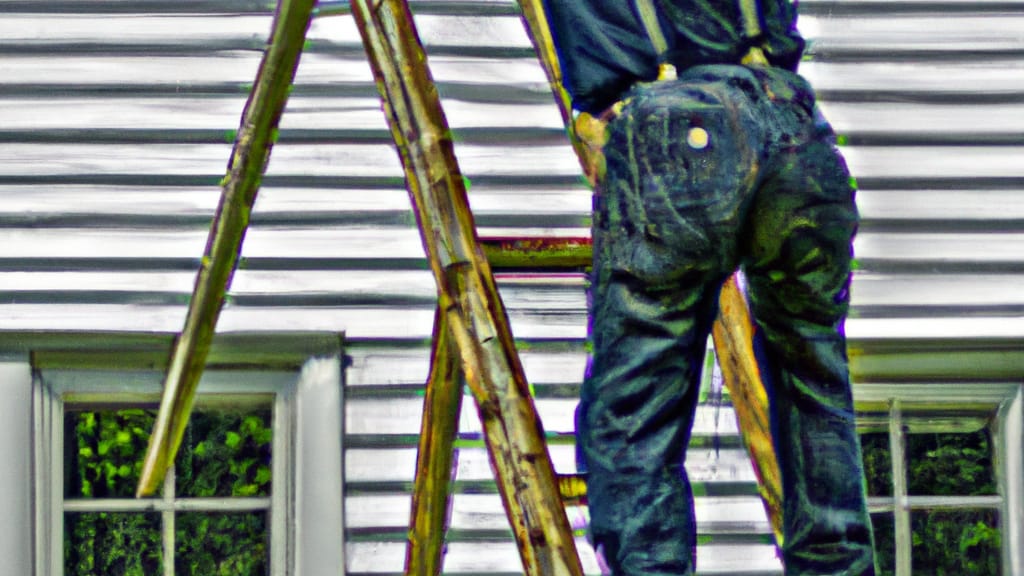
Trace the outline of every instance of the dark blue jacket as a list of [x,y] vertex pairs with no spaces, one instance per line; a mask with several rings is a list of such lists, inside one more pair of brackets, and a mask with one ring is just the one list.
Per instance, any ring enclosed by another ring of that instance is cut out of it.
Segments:
[[[566,87],[573,99],[573,108],[596,114],[620,99],[623,93],[637,81],[649,81],[656,78],[659,60],[636,10],[634,0],[544,0],[553,33]],[[670,48],[665,58],[680,71],[691,66],[703,64],[738,63],[749,47],[749,41],[745,38],[737,0],[652,0],[657,10],[662,30]],[[795,27],[796,7],[791,0],[760,0],[763,24],[765,53],[773,65],[795,71],[804,49],[804,42]]]

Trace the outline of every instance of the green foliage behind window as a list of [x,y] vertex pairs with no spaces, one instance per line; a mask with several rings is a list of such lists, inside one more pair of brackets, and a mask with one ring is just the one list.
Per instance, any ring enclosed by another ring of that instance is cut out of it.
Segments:
[[992,450],[987,431],[981,430],[971,434],[912,434],[907,436],[907,452],[909,460],[908,495],[996,495],[996,488],[991,456]]
[[159,514],[122,513],[92,513],[66,514],[64,546],[66,576],[120,575],[131,576],[148,576],[160,573],[162,562]]
[[149,431],[155,418],[154,412],[137,409],[125,409],[114,412],[69,412],[65,419],[65,435],[67,439],[65,447],[65,496],[69,498],[128,498],[133,497],[142,466],[142,458],[147,446]]
[[891,455],[889,447],[889,438],[888,433],[869,433],[860,436],[862,447],[864,464],[866,475],[866,488],[869,496],[892,496],[893,490],[891,464]]
[[[994,510],[912,511],[912,573],[932,576],[995,576],[1000,574],[1001,541],[997,514]],[[992,495],[996,493],[991,444],[987,429],[969,434],[911,434],[907,436],[907,482],[909,495],[958,496]],[[862,436],[865,469],[870,495],[891,495],[891,467],[887,434],[867,434]],[[873,515],[878,560],[882,575],[894,574],[894,524],[890,513]]]
[[931,576],[996,576],[1000,575],[1000,547],[1001,541],[996,512],[992,510],[959,511],[933,511],[912,514],[912,562],[914,574],[927,574]]
[[184,513],[177,516],[176,531],[175,576],[264,576],[267,572],[267,546],[266,513],[225,514],[205,513]]
[[[175,494],[177,498],[232,497],[265,497],[270,495],[272,430],[270,409],[251,411],[197,411],[192,418],[175,465]],[[137,408],[116,410],[68,411],[65,420],[65,498],[133,498],[155,413]],[[68,576],[151,576],[160,573],[163,546],[160,513],[89,513],[65,513],[65,571]],[[268,572],[267,514],[263,512],[233,514],[190,512],[175,515],[175,574],[194,576],[262,576]]]
[[269,427],[270,414],[241,414],[198,412],[193,417],[187,430],[182,449],[176,461],[176,468],[178,480],[177,495],[183,497],[236,496],[240,497],[269,496],[271,485],[270,450],[273,432]]

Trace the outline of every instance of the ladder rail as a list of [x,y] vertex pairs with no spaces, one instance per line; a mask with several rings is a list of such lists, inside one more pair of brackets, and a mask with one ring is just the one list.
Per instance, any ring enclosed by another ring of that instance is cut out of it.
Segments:
[[409,575],[432,575],[441,573],[443,544],[451,513],[451,488],[458,456],[454,446],[458,431],[458,419],[462,405],[462,371],[458,353],[449,328],[446,314],[439,307],[435,312],[429,375],[425,387],[424,406],[419,440],[406,555],[405,573]]
[[159,489],[182,441],[219,318],[239,257],[252,210],[277,132],[277,128],[289,94],[315,4],[315,0],[279,0],[270,38],[244,109],[225,177],[221,184],[222,193],[190,299],[185,323],[172,351],[159,411],[151,433],[137,490],[137,496],[151,495]]
[[447,122],[406,0],[353,0],[352,10],[371,64],[391,131],[406,174],[407,186],[432,272],[437,283],[439,305],[459,350],[466,379],[476,399],[491,460],[497,472],[499,490],[520,551],[525,573],[532,575],[582,575],[582,570],[543,434],[492,273],[477,236]]
[[[732,397],[744,444],[750,456],[758,483],[758,487],[777,545],[782,543],[781,477],[771,434],[767,395],[753,351],[753,321],[735,275],[723,285],[720,297],[720,312],[713,325],[713,339],[726,386]],[[591,264],[590,238],[541,239],[493,238],[483,240],[483,248],[492,267],[535,268],[557,267],[583,269]],[[520,11],[525,28],[547,77],[571,145],[589,182],[595,182],[593,151],[581,139],[572,120],[571,101],[563,83],[553,40],[541,0],[519,0]],[[420,501],[413,506],[411,526],[416,526],[432,501],[448,502],[450,496],[447,484],[431,483],[432,491],[426,492],[418,468],[415,489]],[[444,536],[429,541],[410,535],[409,554],[416,547],[418,554],[437,559],[439,567]],[[586,500],[585,484],[578,478],[561,477],[559,488],[565,501],[580,502]],[[419,459],[429,458],[423,450],[438,449],[421,436]],[[761,65],[764,60],[754,53],[745,59]],[[442,521],[433,525],[441,535],[448,528]],[[443,414],[430,414],[430,418],[442,426]],[[425,419],[430,405],[425,399]],[[438,355],[436,340],[432,358]],[[428,388],[440,384],[431,379]],[[424,433],[432,428],[424,424]],[[407,569],[407,574],[418,573]]]

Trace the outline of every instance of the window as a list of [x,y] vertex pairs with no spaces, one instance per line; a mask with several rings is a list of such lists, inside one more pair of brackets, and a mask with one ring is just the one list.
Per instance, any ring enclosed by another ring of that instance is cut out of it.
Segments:
[[1019,386],[982,385],[891,386],[887,392],[878,387],[864,386],[858,398],[858,406],[878,409],[881,401],[889,405],[886,413],[872,410],[858,415],[879,566],[883,574],[975,575],[980,576],[1015,573],[1009,564],[1021,553],[1007,530],[1017,530],[1007,512],[1013,510],[1010,499],[1018,498],[1021,479],[1013,473],[1002,455],[1008,450],[1020,450],[1019,416],[1010,415],[1013,406],[1020,404]]
[[132,499],[156,412],[148,407],[112,407],[64,404],[64,567],[66,575],[109,574],[209,574],[266,575],[271,562],[270,532],[273,449],[272,397],[264,400],[239,398],[214,407],[202,401],[192,416],[176,464],[166,476],[162,492],[157,498]]
[[35,425],[36,576],[135,575],[181,576],[226,574],[284,576],[340,572],[341,560],[340,365],[337,357],[310,360],[301,371],[208,370],[201,381],[195,409],[174,465],[157,497],[134,499],[135,487],[158,403],[162,372],[40,369],[36,374],[33,400]]

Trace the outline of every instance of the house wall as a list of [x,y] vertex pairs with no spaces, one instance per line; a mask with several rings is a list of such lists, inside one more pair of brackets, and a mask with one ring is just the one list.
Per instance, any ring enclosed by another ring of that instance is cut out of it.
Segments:
[[[25,335],[95,332],[172,333],[180,329],[239,117],[269,29],[267,3],[246,0],[2,1],[0,8],[0,345],[17,350]],[[856,384],[1019,381],[1024,377],[1024,39],[1024,1],[802,0],[800,25],[811,44],[800,70],[813,82],[857,181],[863,222],[854,247],[858,262],[848,334]],[[328,2],[312,27],[296,81],[219,329],[228,332],[343,331],[352,363],[346,374],[346,470],[351,572],[398,571],[435,299],[398,163],[353,22],[338,2]],[[588,236],[591,199],[514,6],[505,0],[411,1],[450,120],[482,236]],[[580,271],[550,275],[506,274],[499,281],[560,471],[574,470],[571,441],[573,400],[585,363],[585,281]],[[701,554],[703,569],[724,574],[747,568],[773,573],[779,570],[729,409],[702,406],[689,464],[701,490],[699,522],[721,554]],[[448,555],[467,570],[498,573],[518,570],[469,403],[464,411],[454,526],[461,530]]]

